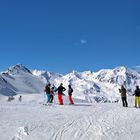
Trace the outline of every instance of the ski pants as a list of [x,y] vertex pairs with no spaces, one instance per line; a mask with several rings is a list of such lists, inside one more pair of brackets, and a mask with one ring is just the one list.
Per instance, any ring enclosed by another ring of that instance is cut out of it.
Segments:
[[128,105],[126,97],[122,97],[122,103],[123,107],[128,107]]
[[54,95],[50,94],[50,103],[53,103]]
[[58,100],[60,105],[64,105],[63,104],[62,94],[59,94],[58,92]]
[[140,109],[140,96],[135,96],[135,107],[139,107]]
[[69,102],[70,104],[74,104],[73,100],[71,95],[68,96]]
[[46,93],[47,99],[47,103],[50,103],[50,94]]

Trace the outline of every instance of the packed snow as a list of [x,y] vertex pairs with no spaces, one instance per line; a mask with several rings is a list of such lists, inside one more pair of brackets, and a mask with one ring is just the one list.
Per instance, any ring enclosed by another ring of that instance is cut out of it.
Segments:
[[121,106],[121,102],[119,103],[88,103],[81,100],[74,100],[76,105],[69,105],[68,103],[67,96],[64,97],[64,105],[58,105],[57,100],[57,94],[55,97],[54,103],[50,105],[43,105],[44,98],[42,94],[24,94],[22,102],[19,102],[18,99],[19,95],[15,96],[15,100],[8,102],[6,96],[0,96],[0,139],[3,140],[139,140],[140,136],[140,111],[138,108],[134,108],[134,100],[133,96],[129,96],[129,107],[127,108]]

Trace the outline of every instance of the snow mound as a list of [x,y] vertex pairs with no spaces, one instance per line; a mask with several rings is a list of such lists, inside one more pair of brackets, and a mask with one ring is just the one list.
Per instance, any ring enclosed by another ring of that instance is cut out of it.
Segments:
[[16,134],[15,135],[12,139],[13,140],[25,140],[27,138],[25,137],[29,135],[29,132],[27,131],[29,131],[27,126],[22,126],[24,127],[19,127],[17,130]]

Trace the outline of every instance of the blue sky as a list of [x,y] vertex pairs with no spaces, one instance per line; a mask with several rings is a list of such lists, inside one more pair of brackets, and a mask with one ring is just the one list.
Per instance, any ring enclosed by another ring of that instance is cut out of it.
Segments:
[[73,70],[81,71],[88,70],[96,71],[103,68],[113,68],[117,66],[124,65],[130,67],[140,65],[140,7],[140,0],[26,0],[22,1],[18,0],[6,0],[4,1],[0,0],[0,48],[1,54],[0,65],[0,71],[6,70],[10,66],[20,63],[32,69],[39,69],[62,73],[67,73]]

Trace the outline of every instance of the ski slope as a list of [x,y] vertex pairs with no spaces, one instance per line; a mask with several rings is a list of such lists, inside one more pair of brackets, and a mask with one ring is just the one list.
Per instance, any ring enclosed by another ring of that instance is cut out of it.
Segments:
[[64,101],[65,105],[61,106],[57,104],[57,99],[55,96],[55,103],[51,105],[46,106],[42,104],[43,99],[43,95],[39,94],[28,94],[23,96],[23,101],[18,103],[18,96],[16,96],[14,101],[8,102],[6,101],[6,97],[0,95],[0,140],[140,140],[140,109],[133,107],[133,97],[130,97],[129,102],[129,107],[125,108],[121,107],[121,103],[86,103],[81,100],[76,100],[74,105],[69,105],[66,96]]

